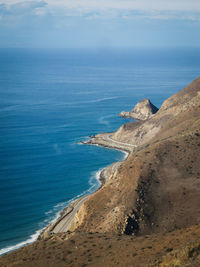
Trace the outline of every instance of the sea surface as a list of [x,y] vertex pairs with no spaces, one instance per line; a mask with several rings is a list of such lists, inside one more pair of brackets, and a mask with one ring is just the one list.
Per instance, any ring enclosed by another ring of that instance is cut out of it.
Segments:
[[123,110],[130,110],[140,100],[144,98],[150,98],[153,104],[160,107],[164,100],[184,87],[200,75],[200,49],[153,49],[146,50],[138,49],[126,51],[120,50],[111,51],[107,50],[92,51],[86,50],[48,50],[0,49],[0,56],[0,254],[13,250],[36,239],[41,229],[58,216],[59,212],[71,201],[82,195],[93,192],[99,187],[98,174],[101,169],[115,161],[121,160],[125,157],[122,152],[104,148],[77,144],[81,140],[86,140],[88,136],[103,132],[115,131],[122,124],[128,121],[116,115]]

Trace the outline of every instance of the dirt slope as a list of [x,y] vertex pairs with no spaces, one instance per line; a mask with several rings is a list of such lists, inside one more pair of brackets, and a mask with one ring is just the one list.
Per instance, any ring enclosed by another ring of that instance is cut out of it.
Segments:
[[34,244],[27,246],[0,259],[0,266],[3,267],[82,267],[90,266],[99,267],[113,267],[117,266],[124,267],[178,267],[189,266],[196,267],[200,267],[200,224],[193,227],[176,230],[163,234],[159,234],[147,235],[135,238],[131,236],[94,233],[79,233],[67,235],[68,234],[57,234],[47,239],[35,242]]

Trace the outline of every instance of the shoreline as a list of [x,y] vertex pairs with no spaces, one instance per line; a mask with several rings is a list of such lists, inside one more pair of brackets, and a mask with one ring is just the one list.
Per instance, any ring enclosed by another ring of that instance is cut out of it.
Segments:
[[94,142],[95,137],[92,136],[88,141],[83,141],[78,144],[93,145],[100,146],[105,148],[118,150],[125,154],[125,157],[121,160],[113,163],[96,172],[97,176],[96,178],[100,183],[99,187],[93,192],[76,199],[73,201],[61,211],[59,217],[56,219],[45,228],[44,229],[40,234],[37,239],[38,240],[49,236],[55,233],[66,232],[70,232],[70,227],[76,214],[84,203],[86,201],[90,198],[89,197],[95,193],[103,187],[109,178],[116,170],[128,157],[131,152],[129,149],[124,149],[124,150],[120,147],[109,146],[109,144],[105,145],[97,143],[99,142]]
[[132,144],[128,143],[120,142],[116,140],[113,139],[112,136],[113,133],[101,133],[95,136],[91,136],[91,137],[89,140],[80,142],[80,144],[94,145],[104,147],[111,149],[113,149],[128,153],[129,155],[133,150],[133,149],[137,147],[137,145]]
[[[75,214],[88,198],[96,192],[102,188],[111,175],[128,157],[131,152],[129,149],[125,149],[120,146],[115,145],[115,146],[107,144],[102,144],[98,142],[94,141],[95,139],[96,141],[96,136],[91,136],[89,140],[80,142],[79,144],[94,145],[99,146],[103,148],[112,149],[120,151],[125,154],[124,158],[122,160],[118,161],[115,162],[101,169],[96,172],[96,180],[99,181],[99,185],[97,189],[93,192],[87,194],[87,193],[80,197],[71,200],[71,203],[69,199],[69,204],[56,214],[54,219],[49,222],[48,225],[38,230],[34,233],[26,240],[16,244],[16,245],[11,246],[7,247],[1,249],[0,257],[11,252],[21,248],[43,238],[46,236],[52,235],[55,232],[51,231],[56,228],[64,219],[67,220],[70,215],[74,210],[74,206],[78,205],[78,209],[75,210]],[[68,230],[66,231],[62,231],[64,232],[68,232]],[[81,205],[78,204],[81,203]]]

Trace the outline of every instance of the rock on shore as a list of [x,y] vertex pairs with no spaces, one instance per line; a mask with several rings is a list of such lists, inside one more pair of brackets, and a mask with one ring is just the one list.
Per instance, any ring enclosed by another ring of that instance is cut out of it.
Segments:
[[148,119],[158,111],[158,108],[154,105],[153,105],[149,99],[144,99],[142,100],[136,104],[134,108],[129,112],[123,111],[119,114],[119,116],[124,117],[132,118],[140,120],[146,120]]

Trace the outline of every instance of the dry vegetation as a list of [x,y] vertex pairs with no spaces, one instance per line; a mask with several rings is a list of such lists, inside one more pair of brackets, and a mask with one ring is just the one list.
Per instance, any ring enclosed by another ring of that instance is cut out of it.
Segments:
[[5,267],[50,267],[57,266],[61,267],[88,266],[128,266],[139,267],[143,266],[150,267],[157,266],[161,267],[186,266],[200,266],[200,259],[199,255],[200,249],[200,229],[198,224],[192,227],[176,230],[161,234],[144,235],[140,237],[136,237],[124,235],[114,235],[107,233],[103,234],[97,233],[57,234],[45,240],[38,241],[11,254],[2,258],[0,266]]

